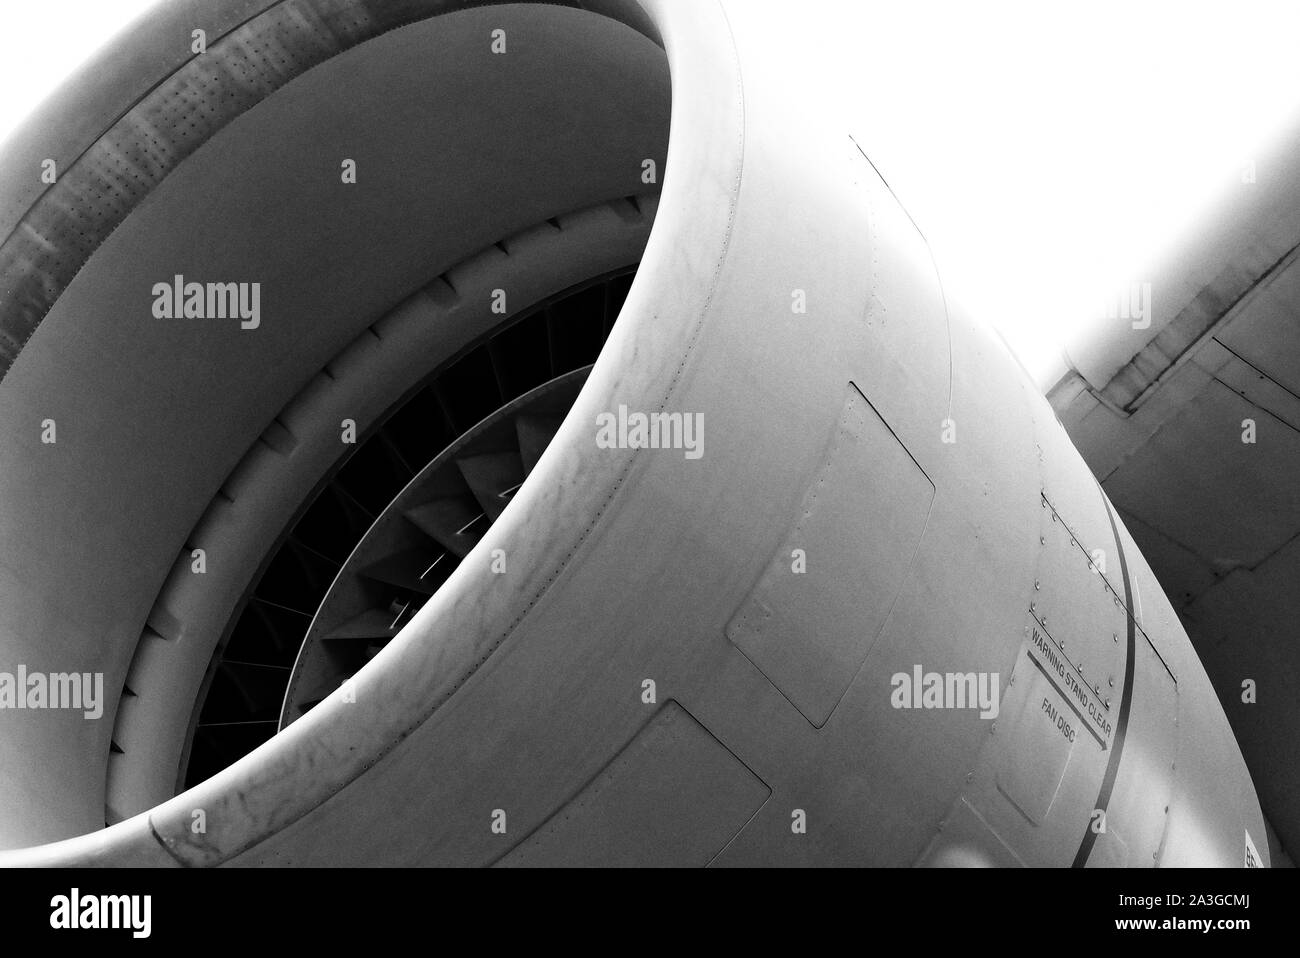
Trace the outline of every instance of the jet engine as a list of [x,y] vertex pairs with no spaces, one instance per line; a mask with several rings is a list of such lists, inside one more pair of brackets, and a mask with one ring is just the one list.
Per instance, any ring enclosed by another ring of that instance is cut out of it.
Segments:
[[534,4],[428,0],[189,0],[158,6],[46,103],[0,154],[0,848],[6,865],[1266,865],[1264,823],[1250,777],[1207,675],[1149,567],[1037,388],[997,336],[948,300],[923,237],[871,161],[870,136],[835,115],[772,45],[771,11],[736,0],[575,0]]

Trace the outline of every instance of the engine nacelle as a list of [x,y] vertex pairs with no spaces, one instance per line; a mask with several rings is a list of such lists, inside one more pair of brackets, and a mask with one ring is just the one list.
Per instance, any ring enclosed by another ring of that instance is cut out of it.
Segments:
[[[0,671],[102,673],[108,701],[100,722],[70,710],[0,711],[0,835],[6,864],[1237,865],[1266,862],[1263,818],[1241,754],[1197,656],[1145,561],[1037,389],[1000,341],[948,301],[923,238],[853,136],[768,49],[769,14],[738,1],[612,0],[563,5],[332,2],[216,3],[205,54],[170,49],[186,12],[162,13],[119,42],[109,93],[87,102],[83,77],[9,148],[1,252],[6,370],[0,384]],[[180,793],[231,645],[288,545],[333,562],[298,625],[271,716],[264,743]],[[367,436],[408,467],[372,505],[352,488],[358,529],[336,558],[301,532]],[[205,283],[260,283],[260,322],[207,314],[207,286],[191,318],[155,315],[153,287],[179,276]],[[39,157],[60,156],[59,182],[38,187]]]

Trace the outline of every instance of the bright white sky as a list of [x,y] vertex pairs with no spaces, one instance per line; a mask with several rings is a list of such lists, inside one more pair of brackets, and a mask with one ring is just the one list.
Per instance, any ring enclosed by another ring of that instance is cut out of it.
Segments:
[[839,56],[820,58],[841,75],[866,149],[925,234],[940,265],[947,293],[999,328],[1031,372],[1038,376],[1055,364],[1072,330],[1098,319],[1097,306],[1123,284],[1147,279],[1163,253],[1201,224],[1214,201],[1244,187],[1241,168],[1300,115],[1300,2],[1225,0],[1216,2],[1134,0],[938,2],[934,0],[799,0],[820,24],[815,44],[839,49]]
[[[1212,3],[1117,0],[1071,4],[1046,0],[786,0],[775,5],[792,63],[813,63],[832,74],[868,150],[929,239],[950,294],[999,327],[1033,373],[1049,369],[1074,321],[1089,313],[1089,291],[1138,279],[1142,268],[1196,224],[1216,197],[1240,185],[1240,168],[1300,112],[1300,4],[1291,0],[1222,0]],[[0,39],[0,139],[104,39],[139,15],[153,0],[9,0]]]
[[0,142],[45,96],[111,37],[147,9],[155,5],[156,0],[4,0],[3,28],[0,32],[0,88],[6,92],[0,99]]

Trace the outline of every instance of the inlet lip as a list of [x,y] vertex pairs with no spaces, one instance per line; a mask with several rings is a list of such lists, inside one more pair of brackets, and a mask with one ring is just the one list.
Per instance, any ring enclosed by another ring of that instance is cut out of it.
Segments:
[[[729,26],[718,0],[685,4],[664,0],[638,0],[665,41],[673,98],[668,155],[656,223],[621,316],[567,419],[515,502],[405,630],[355,677],[356,703],[325,702],[262,747],[209,780],[155,808],[102,831],[0,856],[4,865],[81,864],[213,865],[228,861],[298,821],[382,761],[462,687],[524,619],[595,530],[636,469],[634,450],[595,451],[591,424],[599,413],[625,404],[642,409],[661,409],[674,393],[706,319],[728,249],[740,184],[744,142],[744,111],[739,64]],[[504,545],[526,576],[506,591],[479,559]],[[192,828],[198,810],[204,813],[206,832]]]

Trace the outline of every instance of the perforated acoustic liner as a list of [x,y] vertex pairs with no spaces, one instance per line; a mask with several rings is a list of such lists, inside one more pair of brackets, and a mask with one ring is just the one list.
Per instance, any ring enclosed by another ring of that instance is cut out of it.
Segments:
[[[222,36],[147,93],[71,164],[31,207],[0,246],[0,381],[49,310],[99,245],[166,176],[228,123],[304,72],[338,54],[396,28],[442,14],[473,7],[500,5],[503,0],[283,0]],[[655,39],[647,20],[616,0],[552,0],[552,5],[582,9],[612,17]]]

